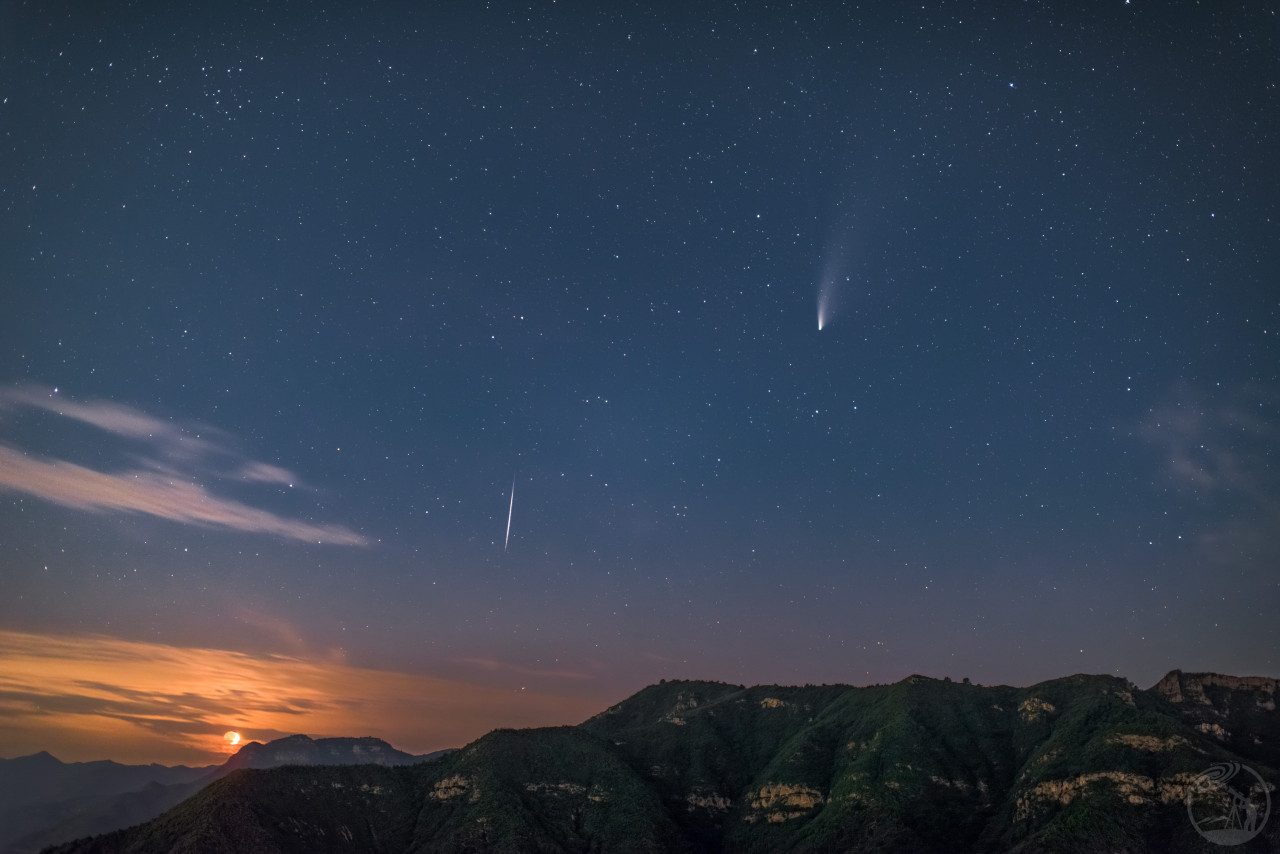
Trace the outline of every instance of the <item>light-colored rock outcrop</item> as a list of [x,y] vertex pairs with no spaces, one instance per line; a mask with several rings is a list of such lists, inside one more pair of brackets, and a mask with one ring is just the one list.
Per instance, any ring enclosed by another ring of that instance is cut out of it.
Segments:
[[1166,752],[1182,746],[1186,746],[1190,743],[1181,736],[1172,736],[1162,739],[1154,736],[1133,734],[1123,734],[1112,737],[1111,741],[1146,752]]
[[687,809],[692,812],[699,808],[714,812],[725,813],[730,809],[732,804],[731,800],[714,792],[704,794],[693,792],[686,797]]
[[662,720],[677,725],[684,725],[687,723],[682,716],[685,712],[695,709],[698,705],[698,701],[696,696],[681,693],[677,695],[676,700],[671,710]]
[[1039,698],[1031,697],[1025,700],[1019,705],[1018,710],[1024,721],[1031,721],[1043,715],[1046,715],[1055,711],[1055,707],[1051,704]]
[[1076,777],[1057,780],[1043,781],[1017,797],[1015,804],[1015,820],[1024,821],[1049,804],[1053,803],[1065,805],[1093,791],[1108,792],[1130,804],[1137,805],[1156,803],[1167,804],[1182,801],[1197,775],[1186,773],[1158,779],[1119,771],[1107,771],[1081,775]]
[[812,787],[779,783],[767,784],[749,797],[748,804],[751,811],[745,818],[749,822],[755,822],[762,818],[770,823],[778,823],[806,815],[816,807],[822,806],[825,802],[825,797],[820,791]]
[[1280,692],[1280,680],[1267,677],[1239,677],[1213,673],[1185,673],[1175,670],[1167,674],[1153,688],[1173,703],[1193,703],[1212,706],[1212,702],[1205,693],[1205,687],[1220,687],[1233,691],[1258,692],[1256,703],[1262,707],[1272,711],[1275,707],[1276,697]]
[[526,791],[539,794],[549,795],[568,796],[576,798],[582,798],[594,802],[602,802],[604,798],[602,793],[594,786],[590,789],[580,784],[569,782],[530,782],[525,784]]
[[429,795],[433,800],[444,801],[459,799],[466,797],[470,802],[476,802],[479,798],[479,792],[474,781],[461,776],[452,776],[441,780],[436,783]]

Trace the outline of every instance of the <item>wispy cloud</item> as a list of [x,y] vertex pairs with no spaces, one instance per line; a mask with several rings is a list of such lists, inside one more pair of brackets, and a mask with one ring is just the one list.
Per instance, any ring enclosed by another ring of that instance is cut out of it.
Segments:
[[144,449],[141,468],[113,473],[99,471],[69,461],[35,455],[9,445],[0,444],[0,489],[23,492],[61,505],[88,511],[142,513],[177,522],[273,535],[302,541],[343,545],[363,545],[366,539],[346,527],[292,519],[219,495],[197,481],[203,477],[217,477],[222,474],[244,481],[293,485],[298,480],[291,472],[278,466],[241,458],[224,443],[206,437],[206,431],[189,430],[125,406],[107,402],[79,403],[52,392],[27,386],[0,392],[0,410],[35,409],[69,418],[140,443]]
[[47,749],[66,761],[109,757],[124,761],[213,762],[224,752],[222,733],[237,730],[248,739],[264,740],[298,732],[317,737],[375,735],[413,753],[461,745],[496,727],[556,725],[579,722],[607,704],[604,697],[571,696],[408,673],[368,669],[304,658],[136,642],[101,636],[83,637],[0,631],[0,740],[9,756]]
[[1205,511],[1197,537],[1203,556],[1212,563],[1253,568],[1261,575],[1273,572],[1280,547],[1275,531],[1280,530],[1280,478],[1270,460],[1280,440],[1280,427],[1274,420],[1277,402],[1275,394],[1258,388],[1208,389],[1182,384],[1174,388],[1163,403],[1153,408],[1140,426],[1140,435],[1160,454],[1163,470],[1162,488],[1172,487]]
[[345,545],[361,545],[365,539],[342,526],[316,525],[289,519],[231,500],[215,496],[200,485],[178,481],[153,472],[137,471],[115,475],[103,473],[63,461],[31,458],[11,448],[0,446],[0,487],[21,491],[65,506],[92,511],[114,510],[144,513],[169,520],[269,534],[305,541]]
[[194,453],[208,453],[216,449],[208,441],[172,422],[153,417],[132,408],[106,401],[78,402],[58,393],[56,389],[46,389],[31,385],[26,385],[0,392],[0,409],[38,409],[89,424],[116,435],[166,445],[170,450],[185,445]]
[[292,472],[277,466],[259,462],[250,461],[242,466],[238,474],[241,479],[253,482],[284,484],[292,486],[299,480]]
[[1278,438],[1276,427],[1261,415],[1268,402],[1246,392],[1215,396],[1186,385],[1178,386],[1165,402],[1151,411],[1141,426],[1141,435],[1162,453],[1167,476],[1177,485],[1193,489],[1205,496],[1233,494],[1265,506],[1276,504],[1275,485],[1266,478],[1270,469],[1265,462]]

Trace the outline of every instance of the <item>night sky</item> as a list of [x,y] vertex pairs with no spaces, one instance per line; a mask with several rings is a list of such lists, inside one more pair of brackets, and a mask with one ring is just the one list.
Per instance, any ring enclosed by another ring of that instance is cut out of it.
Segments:
[[249,737],[375,735],[414,753],[462,744],[493,727],[575,723],[662,677],[791,684],[893,682],[911,674],[1020,685],[1079,672],[1121,674],[1145,688],[1172,668],[1280,677],[1280,22],[1271,3],[550,3],[312,4],[48,3],[4,3],[0,41],[0,757],[48,749],[63,759],[216,762],[228,729]]

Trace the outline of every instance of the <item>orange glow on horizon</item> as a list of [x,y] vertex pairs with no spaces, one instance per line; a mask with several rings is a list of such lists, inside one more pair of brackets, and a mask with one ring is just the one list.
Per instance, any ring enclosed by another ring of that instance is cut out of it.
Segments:
[[0,743],[12,757],[47,749],[64,762],[109,758],[128,763],[207,764],[218,762],[236,749],[232,737],[249,730],[259,742],[303,732],[313,737],[376,736],[412,754],[464,745],[494,728],[577,724],[617,699],[578,689],[572,694],[520,689],[529,675],[512,673],[512,686],[499,685],[486,673],[487,684],[409,673],[355,667],[330,661],[128,641],[103,636],[83,637],[0,631]]

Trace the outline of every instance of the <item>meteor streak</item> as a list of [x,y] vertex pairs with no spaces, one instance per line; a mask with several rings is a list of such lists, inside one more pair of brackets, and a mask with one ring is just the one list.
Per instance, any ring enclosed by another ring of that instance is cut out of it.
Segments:
[[515,476],[513,476],[509,508],[508,523],[507,521],[506,536],[504,542],[504,553],[506,553],[509,544],[509,540],[514,503],[514,496]]

